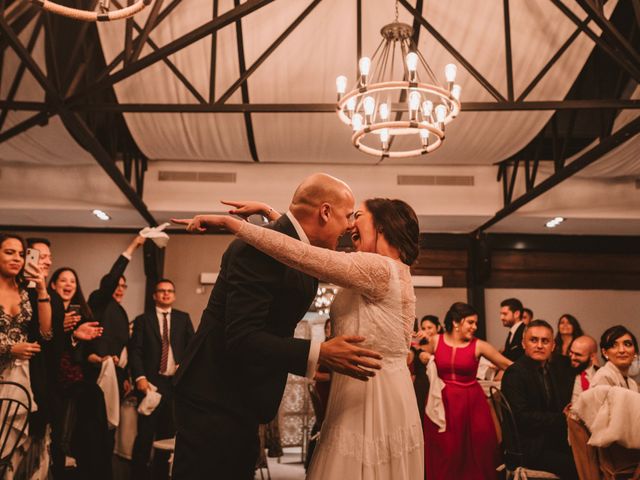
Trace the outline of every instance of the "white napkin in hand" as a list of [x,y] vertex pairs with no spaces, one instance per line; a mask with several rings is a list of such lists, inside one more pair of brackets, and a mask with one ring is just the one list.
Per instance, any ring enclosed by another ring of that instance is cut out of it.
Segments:
[[160,248],[164,248],[168,245],[169,238],[168,234],[164,232],[165,228],[171,224],[167,222],[155,227],[146,227],[139,231],[139,235],[145,238],[149,238]]
[[162,395],[157,392],[157,387],[150,383],[149,382],[149,387],[143,399],[140,403],[137,410],[140,414],[149,416],[157,407],[161,401]]
[[118,426],[120,418],[120,403],[117,377],[114,363],[112,357],[109,357],[108,359],[102,362],[101,369],[97,382],[98,386],[102,389],[104,396],[108,423],[110,429],[116,428]]

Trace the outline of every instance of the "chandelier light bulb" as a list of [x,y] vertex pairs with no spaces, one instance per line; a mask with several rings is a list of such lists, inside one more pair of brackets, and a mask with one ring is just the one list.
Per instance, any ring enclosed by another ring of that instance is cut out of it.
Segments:
[[456,100],[460,100],[461,90],[461,86],[457,84],[454,84],[451,90],[451,94]]
[[411,72],[415,72],[417,68],[418,60],[418,56],[415,52],[411,52],[406,55],[406,59],[407,69]]
[[362,129],[363,121],[362,115],[357,113],[353,116],[352,121],[352,126],[354,131],[358,131]]
[[389,107],[387,103],[381,103],[379,107],[379,111],[380,117],[381,119],[386,121],[389,117]]
[[365,97],[364,102],[363,101],[365,115],[369,116],[373,115],[375,108],[375,101],[373,97],[372,96],[369,96]]
[[435,109],[437,122],[442,123],[445,121],[447,113],[447,109],[445,105],[439,104]]
[[412,91],[409,96],[409,106],[410,110],[415,111],[419,110],[420,104],[420,99],[421,101],[420,93],[416,91]]
[[369,74],[371,63],[371,61],[369,57],[362,57],[359,61],[359,69],[360,73],[362,76],[366,76]]
[[423,115],[426,119],[430,118],[433,111],[433,103],[430,101],[424,101],[422,104],[422,111]]
[[356,105],[356,98],[354,97],[350,97],[346,104],[347,108],[351,114],[355,111]]
[[389,146],[389,141],[390,137],[389,130],[387,129],[382,129],[380,132],[380,138],[382,145],[383,150],[388,150]]
[[451,84],[455,81],[456,77],[457,70],[457,66],[454,64],[447,64],[445,67],[445,77],[447,82]]
[[336,78],[336,85],[337,93],[341,95],[345,93],[347,84],[347,77],[343,75],[341,75]]

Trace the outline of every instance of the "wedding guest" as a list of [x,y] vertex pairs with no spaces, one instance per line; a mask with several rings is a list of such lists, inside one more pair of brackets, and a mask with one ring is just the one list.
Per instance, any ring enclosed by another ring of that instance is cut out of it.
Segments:
[[[425,437],[425,470],[427,480],[470,479],[496,479],[496,473],[494,461],[498,442],[489,406],[483,391],[476,378],[480,356],[485,357],[501,369],[507,368],[512,362],[497,351],[492,345],[475,337],[478,315],[474,308],[466,303],[458,302],[451,306],[445,317],[445,333],[435,337],[427,347],[434,356],[438,376],[446,384],[441,391],[445,425],[435,423],[430,409],[425,419],[424,431]],[[434,378],[430,378],[431,389],[435,389]]]
[[504,346],[503,355],[513,361],[515,361],[525,353],[522,344],[522,338],[525,327],[522,317],[523,306],[519,299],[513,298],[509,298],[502,301],[500,305],[500,319],[504,327],[510,328]]
[[593,377],[591,386],[604,385],[616,386],[639,392],[638,384],[629,375],[629,371],[632,364],[638,355],[638,343],[636,337],[625,327],[621,325],[616,325],[606,330],[603,334],[600,341],[600,346],[602,355],[606,361],[605,365],[597,371]]
[[442,327],[437,316],[433,315],[424,315],[420,321],[420,330],[418,333],[418,344],[412,347],[415,351],[415,357],[413,365],[414,378],[414,388],[422,426],[424,423],[426,400],[429,389],[429,381],[426,372],[426,366],[431,356],[429,352],[425,350],[425,346],[429,344],[437,334],[442,333]]
[[597,343],[592,337],[584,335],[577,338],[572,342],[569,353],[572,368],[576,374],[571,401],[572,405],[581,393],[589,388],[593,378],[598,368],[597,349]]
[[[26,244],[20,236],[9,234],[0,234],[0,371],[4,379],[18,381],[31,393],[32,389],[30,384],[28,371],[24,371],[20,365],[16,364],[14,360],[29,361],[41,353],[41,344],[29,340],[29,333],[34,311],[38,312],[37,329],[42,344],[52,338],[50,299],[42,271],[38,265],[25,265]],[[46,437],[29,437],[14,453],[16,459],[23,458],[18,470],[28,479],[37,472],[47,472],[49,459],[46,447]],[[36,294],[30,298],[27,288],[27,279],[34,283]],[[14,469],[19,461],[18,459],[7,468]],[[24,454],[29,450],[33,450],[28,456]]]
[[133,478],[144,479],[150,476],[149,462],[153,440],[175,437],[175,429],[172,409],[173,397],[172,378],[183,357],[187,345],[193,336],[194,332],[189,314],[172,307],[176,300],[175,284],[167,278],[157,281],[153,295],[155,309],[139,316],[134,321],[133,334],[129,345],[130,367],[140,401],[153,388],[161,395],[160,404],[148,415],[139,414],[137,434],[134,444],[132,458],[132,468]]
[[[102,366],[102,362],[112,359],[116,367],[117,382],[121,397],[130,392],[131,386],[124,368],[120,363],[120,358],[128,343],[130,335],[128,315],[121,304],[127,288],[126,278],[124,273],[135,251],[144,244],[145,238],[137,235],[130,243],[126,250],[118,257],[108,273],[102,277],[99,288],[90,294],[88,301],[95,320],[99,321],[104,330],[100,338],[93,340],[87,360],[93,366],[85,371],[88,380],[94,382],[98,379]],[[109,444],[105,446],[102,458],[107,455],[111,456],[115,443],[115,427],[109,430]],[[104,466],[106,479],[111,477],[111,463]],[[119,409],[118,404],[110,409]],[[110,406],[106,405],[109,412]]]
[[533,311],[529,308],[523,308],[522,317],[523,322],[526,327],[530,321],[534,319],[534,315]]
[[67,456],[75,459],[78,478],[101,478],[104,463],[112,461],[109,455],[102,463],[98,461],[100,452],[105,449],[100,447],[107,442],[107,429],[104,396],[98,386],[93,382],[85,382],[84,373],[87,342],[101,335],[102,329],[97,322],[93,321],[93,315],[86,301],[76,272],[67,266],[54,271],[49,284],[53,316],[53,326],[54,335],[48,357],[49,367],[49,394],[52,410],[52,473],[55,480],[65,478],[65,460]]
[[555,338],[555,342],[556,346],[554,352],[555,355],[569,356],[569,351],[572,340],[584,335],[583,331],[577,319],[572,314],[565,314],[559,317],[557,334]]
[[552,328],[546,321],[535,319],[526,327],[523,340],[525,354],[504,372],[501,388],[513,412],[520,437],[523,456],[523,466],[534,469],[548,471],[559,475],[561,479],[577,479],[575,464],[567,440],[567,424],[563,411],[570,401],[573,383],[570,368],[563,362],[550,362],[555,347]]

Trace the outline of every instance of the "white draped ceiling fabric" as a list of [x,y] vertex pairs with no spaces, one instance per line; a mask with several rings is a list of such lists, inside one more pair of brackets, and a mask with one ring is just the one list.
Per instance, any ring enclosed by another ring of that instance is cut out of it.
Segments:
[[[43,127],[35,127],[0,144],[0,159],[5,163],[13,163],[63,166],[68,165],[94,165],[95,161],[92,156],[76,143],[66,129],[58,115],[49,119],[49,123]],[[24,101],[43,102],[45,98],[45,92],[27,69],[15,95],[15,101]],[[4,55],[2,80],[0,88],[0,98],[7,98],[15,75],[21,62],[12,48],[7,48]],[[32,54],[33,58],[41,69],[46,72],[46,68],[44,48],[44,29],[40,29]],[[3,129],[8,129],[33,116],[33,112],[25,111],[9,111]],[[37,20],[35,18],[31,23],[19,36],[22,43],[26,45],[33,32]]]
[[[343,72],[353,79],[356,68],[356,1],[323,0],[247,81],[251,103],[330,103],[335,101],[335,77]],[[132,134],[144,154],[152,160],[183,160],[233,162],[251,162],[243,114],[126,113],[125,118]],[[261,162],[374,164],[379,159],[359,152],[350,145],[350,130],[331,113],[252,113],[258,157]],[[528,144],[552,116],[553,111],[529,111],[525,112],[463,112],[449,127],[444,146],[427,157],[403,160],[403,164],[458,165],[462,164],[489,165],[509,157]],[[457,0],[453,2],[424,1],[423,15],[503,96],[507,96],[503,7],[500,1]],[[511,2],[511,27],[515,97],[519,95],[577,27],[548,0]],[[161,61],[114,85],[120,103],[198,103],[195,98]],[[246,64],[250,66],[308,5],[308,0],[277,0],[242,19]],[[594,47],[593,42],[582,33],[529,95],[526,100],[563,100]],[[149,36],[161,46],[210,20],[212,16],[211,0],[190,0],[180,4]],[[211,50],[211,35],[169,57],[204,98],[208,98]],[[231,24],[218,32],[215,90],[217,98],[240,76],[235,26]],[[380,39],[379,28],[393,20],[395,3],[391,0],[363,1],[363,54],[371,55]],[[437,74],[443,77],[444,65],[455,60],[424,28],[420,34],[419,48]],[[103,50],[108,64],[123,49],[125,23],[98,24]],[[462,101],[494,101],[493,97],[459,64],[457,81],[463,88]],[[233,8],[233,0],[220,0],[219,15]],[[400,6],[400,20],[412,24],[412,16]],[[577,5],[567,2],[576,15],[583,19],[587,16]],[[242,103],[239,89],[226,103]],[[611,1],[605,5],[605,15],[610,15],[617,2]],[[147,11],[136,17],[138,25],[145,25]],[[142,56],[150,52],[148,45]]]

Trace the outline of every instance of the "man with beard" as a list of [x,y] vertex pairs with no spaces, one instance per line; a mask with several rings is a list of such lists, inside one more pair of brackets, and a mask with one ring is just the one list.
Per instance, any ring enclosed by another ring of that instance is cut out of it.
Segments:
[[589,388],[593,376],[598,368],[597,349],[597,342],[592,337],[584,335],[577,338],[573,341],[570,347],[569,355],[572,367],[576,373],[576,377],[574,383],[571,404],[575,403],[578,397],[581,393]]

